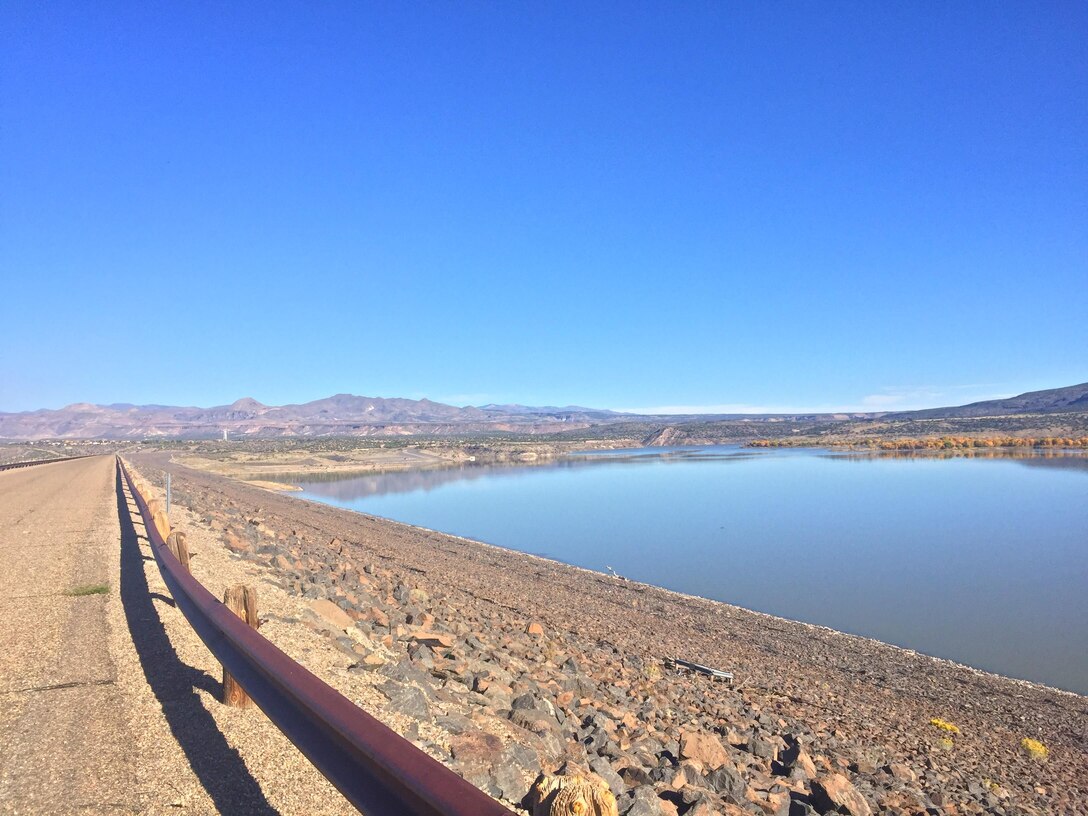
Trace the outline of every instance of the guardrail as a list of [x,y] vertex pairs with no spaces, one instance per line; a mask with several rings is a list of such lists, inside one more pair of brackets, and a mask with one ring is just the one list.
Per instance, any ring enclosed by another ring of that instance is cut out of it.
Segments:
[[0,465],[0,471],[59,462],[71,461],[77,459],[86,458],[90,455],[80,455],[51,459],[37,460],[22,462],[12,463]]
[[224,605],[184,568],[165,543],[170,531],[159,527],[167,523],[161,513],[153,515],[124,462],[117,456],[118,466],[143,518],[154,557],[173,599],[204,643],[267,716],[355,807],[369,816],[393,816],[406,813],[427,816],[513,816],[510,811],[384,725],[281,651]]

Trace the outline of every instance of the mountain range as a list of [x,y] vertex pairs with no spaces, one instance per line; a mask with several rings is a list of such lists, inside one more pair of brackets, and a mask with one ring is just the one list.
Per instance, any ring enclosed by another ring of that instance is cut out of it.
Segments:
[[1061,388],[1029,392],[1010,398],[977,402],[955,407],[926,409],[887,414],[887,419],[901,419],[970,418],[1027,414],[1045,414],[1088,411],[1088,382]]
[[530,433],[553,432],[599,424],[623,415],[610,411],[576,407],[474,406],[458,407],[431,401],[340,394],[306,403],[271,407],[248,397],[223,406],[207,408],[124,404],[97,405],[80,402],[57,410],[46,409],[16,413],[0,413],[0,439],[25,440],[56,438],[136,439],[161,438],[212,438],[220,436],[270,437],[285,436],[452,434],[468,432],[502,431]]
[[46,409],[14,413],[0,413],[0,440],[72,439],[134,439],[167,438],[264,437],[356,435],[444,435],[506,432],[531,434],[552,433],[620,423],[674,424],[712,419],[727,419],[761,422],[791,420],[910,419],[1002,416],[1033,413],[1088,412],[1088,383],[1028,393],[1007,399],[979,402],[963,406],[906,412],[857,414],[647,416],[574,406],[560,407],[535,407],[515,405],[454,406],[427,400],[370,397],[341,394],[301,404],[269,406],[247,397],[227,405],[208,408],[118,403],[107,405],[79,403],[55,410]]

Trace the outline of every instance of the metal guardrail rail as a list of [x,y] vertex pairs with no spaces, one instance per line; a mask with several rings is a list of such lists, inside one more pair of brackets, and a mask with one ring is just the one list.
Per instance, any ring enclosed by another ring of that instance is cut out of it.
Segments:
[[87,458],[89,455],[74,456],[51,459],[37,460],[22,462],[4,464],[0,465],[0,471],[46,464],[70,461],[83,458]]
[[142,516],[156,562],[174,600],[200,638],[258,706],[354,806],[369,816],[398,816],[403,813],[424,816],[513,816],[513,813],[380,722],[296,662],[234,614],[186,570],[168,548],[153,520],[145,497],[141,495],[120,456],[116,461]]

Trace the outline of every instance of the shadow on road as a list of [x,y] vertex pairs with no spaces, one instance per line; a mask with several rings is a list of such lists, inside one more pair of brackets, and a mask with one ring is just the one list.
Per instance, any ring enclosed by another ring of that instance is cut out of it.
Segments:
[[118,516],[120,520],[121,546],[120,595],[130,632],[147,681],[160,704],[173,734],[199,780],[220,813],[276,814],[236,750],[229,745],[212,717],[201,702],[196,690],[201,689],[219,697],[222,684],[208,675],[183,663],[178,657],[157,614],[144,571],[144,561],[133,517],[139,518],[134,504],[130,505],[123,488],[122,477],[118,468],[116,486]]

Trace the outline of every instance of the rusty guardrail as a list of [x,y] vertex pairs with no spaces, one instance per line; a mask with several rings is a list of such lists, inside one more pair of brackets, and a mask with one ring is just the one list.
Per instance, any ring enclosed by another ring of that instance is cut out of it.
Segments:
[[59,462],[71,461],[77,459],[86,458],[90,455],[78,455],[76,456],[64,457],[51,459],[37,460],[22,462],[4,464],[0,465],[0,471]]
[[421,816],[513,816],[510,811],[387,727],[285,654],[212,595],[173,555],[124,462],[117,456],[118,466],[143,518],[155,560],[178,608],[212,653],[270,719],[357,809],[371,816],[414,814]]

